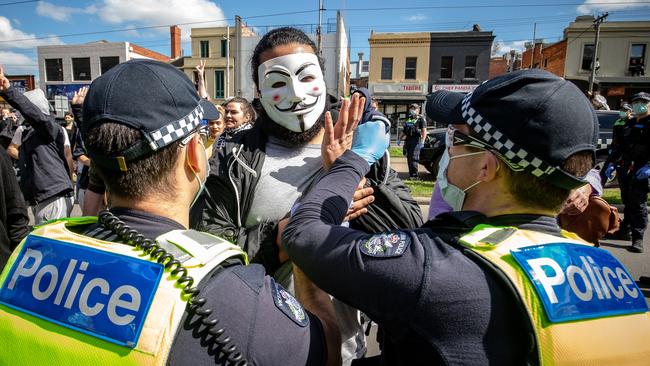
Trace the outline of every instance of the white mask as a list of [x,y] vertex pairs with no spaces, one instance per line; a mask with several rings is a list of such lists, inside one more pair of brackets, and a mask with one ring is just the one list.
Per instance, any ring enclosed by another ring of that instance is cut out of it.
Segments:
[[260,86],[261,104],[270,118],[281,126],[298,133],[306,131],[316,123],[324,111],[326,98],[326,87],[323,75],[317,56],[311,53],[297,53],[274,58],[262,63],[258,68],[258,85]]
[[437,176],[437,183],[440,187],[440,191],[443,199],[452,209],[452,211],[461,211],[463,207],[466,196],[466,192],[477,185],[481,183],[481,181],[477,181],[468,187],[464,189],[459,188],[448,181],[447,174],[448,167],[450,160],[486,153],[483,151],[463,154],[450,157],[446,148],[439,163],[439,168]]

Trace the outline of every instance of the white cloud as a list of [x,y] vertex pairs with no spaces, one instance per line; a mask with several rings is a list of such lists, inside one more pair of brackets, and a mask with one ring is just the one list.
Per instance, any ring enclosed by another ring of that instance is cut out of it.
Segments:
[[420,22],[427,19],[428,17],[422,14],[417,14],[405,18],[405,20],[412,22]]
[[13,52],[9,51],[0,51],[0,62],[4,67],[5,73],[10,74],[37,74],[38,72],[37,61],[23,54]]
[[74,14],[87,13],[87,9],[68,7],[62,6],[47,2],[43,1],[39,1],[36,9],[36,13],[41,16],[52,19],[56,21],[63,22],[67,22],[71,21]]
[[8,18],[0,16],[0,49],[19,48],[31,48],[42,45],[47,45],[64,44],[58,37],[39,39],[34,39],[36,35],[24,32],[13,27],[11,22]]
[[[205,0],[104,0],[97,6],[96,13],[102,21],[112,24],[118,24],[129,23],[144,26],[169,25],[196,22],[207,22],[191,25],[181,25],[183,39],[189,39],[191,27],[206,27],[223,26],[227,24],[223,11],[213,2]],[[161,32],[169,33],[168,29],[160,28]]]
[[577,11],[581,14],[593,14],[604,11],[611,11],[618,10],[639,8],[644,7],[650,7],[646,0],[625,0],[626,4],[621,4],[622,0],[586,0],[583,4],[577,7]]
[[525,49],[525,43],[530,41],[524,40],[520,41],[504,42],[498,40],[494,42],[499,44],[498,45],[498,51],[495,56],[499,56],[509,52],[514,49],[516,52],[520,53],[524,51]]

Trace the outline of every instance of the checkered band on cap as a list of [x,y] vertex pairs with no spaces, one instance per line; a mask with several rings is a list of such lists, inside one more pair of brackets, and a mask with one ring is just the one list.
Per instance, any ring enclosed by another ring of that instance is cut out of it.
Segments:
[[515,170],[525,170],[537,177],[541,177],[550,176],[557,168],[553,167],[517,145],[499,131],[486,119],[479,114],[470,104],[472,93],[468,93],[464,98],[462,104],[462,116],[469,126],[479,135],[480,139],[493,147],[507,160],[509,165]]
[[199,104],[197,107],[187,115],[180,120],[174,121],[163,127],[150,133],[147,137],[150,141],[150,147],[155,151],[166,146],[171,143],[180,139],[188,135],[197,128],[200,124],[204,114],[203,108]]

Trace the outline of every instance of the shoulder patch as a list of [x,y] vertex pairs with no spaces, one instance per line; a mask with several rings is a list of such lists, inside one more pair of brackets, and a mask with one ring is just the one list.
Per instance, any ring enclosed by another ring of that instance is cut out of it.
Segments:
[[287,291],[279,284],[272,279],[271,280],[270,285],[275,305],[280,310],[288,317],[297,324],[302,327],[309,325],[309,319],[302,305]]
[[365,242],[360,244],[360,248],[361,252],[369,256],[378,257],[398,257],[403,254],[411,243],[411,239],[405,232],[397,231],[398,232],[383,233],[374,235]]

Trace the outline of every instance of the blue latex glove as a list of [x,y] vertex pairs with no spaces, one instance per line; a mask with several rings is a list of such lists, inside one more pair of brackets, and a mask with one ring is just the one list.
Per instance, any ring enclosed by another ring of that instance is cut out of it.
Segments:
[[648,166],[643,166],[637,171],[636,175],[636,179],[640,180],[647,179],[650,177],[650,167]]
[[615,168],[614,164],[610,163],[607,167],[605,171],[605,175],[608,179],[612,179],[613,177],[613,173],[615,169]]
[[389,145],[389,136],[386,132],[386,124],[381,121],[368,121],[361,124],[359,124],[354,134],[351,150],[366,160],[370,166],[373,164],[383,156]]

